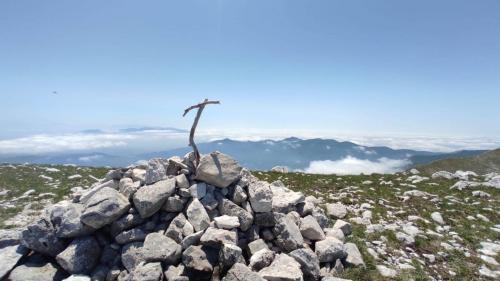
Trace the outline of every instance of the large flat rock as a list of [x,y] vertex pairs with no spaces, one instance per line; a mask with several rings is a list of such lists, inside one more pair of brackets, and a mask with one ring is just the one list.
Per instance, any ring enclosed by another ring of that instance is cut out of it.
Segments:
[[174,193],[175,189],[175,180],[173,177],[172,179],[162,180],[150,185],[143,186],[134,194],[133,199],[134,205],[142,218],[146,218],[151,216],[160,210],[163,205],[166,201],[168,197]]
[[28,259],[26,263],[18,266],[11,271],[7,280],[12,281],[60,281],[65,278],[67,274],[55,264],[47,261],[43,258],[39,256],[35,256]]
[[298,281],[303,281],[303,275],[301,270],[301,266],[295,259],[291,257],[286,254],[282,253],[276,257],[269,267],[264,268],[259,271],[259,275],[263,278],[267,280],[273,281],[277,280]]
[[227,155],[217,151],[216,151],[206,155],[202,156],[199,164],[196,171],[196,179],[202,181],[220,188],[224,188],[228,186],[239,178],[242,167],[232,158]]
[[22,231],[21,236],[21,241],[24,246],[37,252],[45,255],[54,257],[58,254],[65,249],[67,242],[59,238],[56,234],[56,230],[51,222],[49,218],[43,216],[28,226],[26,230]]
[[90,273],[92,269],[96,266],[99,261],[100,256],[101,252],[100,246],[95,238],[91,237],[87,237],[77,238],[72,241],[64,251],[59,254],[56,258],[56,260],[61,267],[71,274],[75,274]]
[[127,212],[130,207],[128,199],[116,190],[109,187],[104,187],[96,192],[86,201],[84,210],[81,216],[81,221],[85,224],[93,228],[98,229],[117,220],[122,215]]

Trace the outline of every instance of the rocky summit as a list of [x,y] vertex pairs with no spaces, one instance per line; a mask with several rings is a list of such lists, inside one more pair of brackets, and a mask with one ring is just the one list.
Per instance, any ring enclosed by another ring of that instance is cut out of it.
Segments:
[[3,233],[1,255],[0,278],[8,280],[91,280],[122,281],[241,280],[333,280],[336,271],[366,266],[355,243],[344,243],[345,237],[351,235],[351,224],[339,219],[345,216],[345,210],[340,206],[329,207],[329,214],[338,221],[330,221],[321,207],[317,205],[320,200],[289,189],[280,181],[270,183],[258,179],[229,156],[219,152],[202,156],[198,167],[194,166],[192,154],[168,159],[152,159],[147,164],[109,171],[103,179],[87,189],[79,189],[66,200],[45,207],[38,218],[24,228]]
[[[227,156],[217,152],[205,156],[203,172],[195,169],[189,158],[155,159],[122,169],[101,168],[66,165],[0,164],[0,280],[135,280],[220,280],[374,280],[378,281],[401,280],[497,280],[500,276],[500,226],[498,219],[500,212],[500,175],[493,173],[480,175],[471,171],[440,171],[428,173],[413,169],[392,174],[352,175],[320,175],[281,171],[248,171]],[[217,178],[217,183],[209,175]]]

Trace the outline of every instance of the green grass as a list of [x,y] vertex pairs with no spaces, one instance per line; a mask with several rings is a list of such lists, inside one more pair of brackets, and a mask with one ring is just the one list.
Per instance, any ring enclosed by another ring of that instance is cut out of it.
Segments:
[[[57,202],[61,200],[70,193],[70,189],[77,186],[87,187],[96,181],[91,176],[98,178],[104,177],[108,169],[104,168],[79,167],[56,165],[0,165],[0,190],[8,190],[11,192],[4,196],[0,196],[0,203],[7,202],[20,197],[27,191],[32,189],[36,191],[31,195],[20,199],[13,203],[14,207],[4,208],[0,207],[0,228],[5,228],[4,222],[23,210],[26,205],[31,204],[31,209],[42,209],[44,206],[40,204],[41,198],[37,197],[45,192],[54,194],[46,197],[51,198],[53,202]],[[68,179],[68,177],[79,173],[83,177],[79,179]],[[49,172],[45,168],[55,168],[59,170],[58,172]],[[49,176],[54,180],[48,180],[41,177],[41,175]]]
[[419,170],[427,173],[431,173],[439,171],[445,171],[454,172],[458,170],[469,171],[473,171],[479,174],[484,174],[492,172],[500,172],[500,149],[495,149],[476,156],[468,157],[451,158],[434,161],[428,164],[416,166]]

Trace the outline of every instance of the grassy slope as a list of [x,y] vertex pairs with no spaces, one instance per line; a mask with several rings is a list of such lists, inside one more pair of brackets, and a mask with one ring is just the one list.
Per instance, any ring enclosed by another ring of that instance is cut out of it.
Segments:
[[500,148],[495,150],[486,152],[477,156],[439,160],[429,163],[429,164],[417,166],[419,170],[427,173],[431,173],[443,170],[451,172],[454,172],[458,170],[473,171],[479,174],[484,174],[492,172],[500,172]]
[[[269,181],[280,180],[293,189],[311,195],[324,198],[326,202],[338,202],[338,200],[329,199],[329,195],[348,194],[340,202],[348,205],[359,204],[367,202],[373,205],[373,216],[372,223],[376,223],[382,219],[388,221],[407,220],[408,215],[417,215],[431,222],[416,221],[417,226],[422,230],[429,229],[434,230],[435,225],[430,218],[430,214],[435,211],[440,211],[447,224],[464,240],[459,242],[473,254],[469,259],[459,252],[448,252],[446,259],[435,254],[440,251],[447,252],[439,246],[441,242],[448,242],[451,238],[448,234],[441,238],[430,236],[417,238],[412,250],[419,254],[430,253],[437,255],[437,263],[430,265],[423,265],[414,260],[413,264],[418,270],[402,273],[397,280],[429,280],[424,272],[430,275],[439,274],[445,280],[483,280],[477,274],[479,266],[483,263],[476,257],[479,242],[488,240],[495,241],[500,241],[500,234],[493,231],[489,228],[500,221],[496,213],[500,210],[500,190],[487,187],[474,188],[474,190],[482,190],[492,195],[491,199],[480,199],[471,196],[471,190],[456,191],[448,188],[455,182],[450,180],[431,180],[438,185],[429,185],[427,181],[416,184],[416,188],[402,186],[397,183],[404,183],[407,176],[393,175],[338,176],[332,175],[316,175],[296,173],[284,174],[269,172],[254,173],[263,180]],[[352,269],[346,272],[342,277],[354,280],[388,280],[379,275],[375,267],[377,263],[367,252],[366,241],[380,240],[381,236],[385,236],[388,240],[388,247],[395,252],[406,247],[401,242],[397,240],[393,231],[387,230],[381,233],[366,234],[364,225],[353,224],[353,233],[348,240],[357,244],[364,257],[367,265],[366,269]],[[418,189],[438,196],[442,200],[433,203],[428,200],[414,197],[403,203],[398,196],[404,192],[412,189]],[[474,216],[480,212],[491,220],[487,223],[479,220],[471,221],[465,218],[470,215]],[[386,205],[394,207],[390,216],[387,208],[378,204],[379,199],[383,199]],[[379,185],[381,179],[394,182],[395,186]],[[366,185],[361,183],[370,179],[374,184]],[[456,276],[450,276],[449,270],[456,272]]]
[[[0,165],[0,190],[10,190],[8,194],[0,197],[0,204],[14,200],[14,207],[10,208],[6,208],[0,207],[0,228],[4,228],[4,221],[23,210],[26,205],[30,204],[32,209],[39,209],[45,207],[38,204],[41,200],[40,194],[47,193],[52,193],[54,194],[43,198],[50,198],[53,202],[57,202],[63,199],[69,193],[71,188],[78,186],[84,187],[89,186],[96,181],[92,177],[102,178],[108,170],[107,168],[101,168],[79,167],[55,165]],[[30,196],[21,196],[27,191],[32,189],[36,191]],[[72,179],[67,178],[76,174],[81,175],[82,178]],[[45,168],[55,168],[59,170],[58,172],[49,172]],[[42,178],[41,175],[47,176],[52,178],[52,180]]]

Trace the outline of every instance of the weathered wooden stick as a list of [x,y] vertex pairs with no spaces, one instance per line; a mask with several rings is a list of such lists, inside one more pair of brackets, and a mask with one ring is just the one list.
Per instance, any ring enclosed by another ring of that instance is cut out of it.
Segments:
[[210,101],[207,99],[205,99],[204,102],[191,106],[184,111],[183,117],[191,110],[197,108],[203,107],[208,104],[220,104],[220,101]]
[[189,139],[189,144],[193,149],[195,158],[195,162],[194,164],[196,168],[200,161],[200,155],[197,147],[194,141],[194,134],[202,112],[206,105],[211,104],[220,104],[220,101],[210,101],[206,98],[204,101],[198,104],[191,106],[184,111],[183,117],[191,110],[198,108],[198,110],[195,119],[191,128]]

